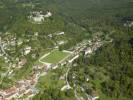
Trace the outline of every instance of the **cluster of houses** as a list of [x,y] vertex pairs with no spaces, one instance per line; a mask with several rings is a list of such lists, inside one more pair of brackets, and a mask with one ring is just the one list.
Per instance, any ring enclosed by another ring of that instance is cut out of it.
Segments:
[[[21,46],[22,43],[23,45],[23,41],[20,39],[16,39],[14,35],[13,37],[10,33],[7,32],[4,34],[8,36],[5,38],[0,37],[0,56],[2,59],[3,57],[6,64],[7,62],[7,65],[10,65],[6,67],[11,70],[7,70],[7,72],[6,72],[0,73],[3,77],[8,73],[9,77],[11,77],[12,76],[14,71],[13,69],[20,68],[24,67],[25,64],[27,64],[27,60],[24,56],[29,54],[30,52],[31,54],[32,48],[31,46],[25,46],[20,50],[21,54],[19,57],[14,57],[16,58],[10,57],[10,55],[6,52],[9,51],[15,51],[11,49],[14,48],[15,48],[16,45]],[[36,84],[38,80],[41,75],[40,71],[46,72],[47,71],[47,67],[43,64],[39,64],[41,65],[37,65],[33,66],[33,71],[34,73],[29,78],[19,81],[17,81],[15,85],[7,89],[1,90],[0,88],[0,100],[11,100],[13,98],[17,99],[24,96],[29,98],[35,95],[38,91],[35,87]],[[38,34],[36,31],[35,36],[38,36]],[[11,63],[11,59],[13,59],[14,62]],[[35,55],[31,55],[34,57],[35,57]],[[11,66],[12,68],[10,69],[9,67]],[[44,72],[43,74],[45,74]]]
[[48,37],[51,38],[55,36],[60,36],[65,35],[65,32],[55,32],[57,33],[49,34],[48,33]]
[[2,99],[3,100],[10,100],[14,98],[18,99],[19,98],[23,96],[30,97],[34,96],[36,93],[37,91],[38,90],[34,88],[34,84],[35,85],[37,81],[36,82],[36,77],[34,76],[30,79],[18,81],[13,87],[3,90],[0,90],[0,95]]
[[[54,37],[55,36],[64,36],[65,34],[65,32],[56,32],[52,34],[48,34],[48,38],[50,38],[50,39]],[[55,45],[58,45],[59,46],[64,44],[67,43],[67,39],[66,41],[64,40],[58,40],[60,41],[56,41]]]
[[[16,39],[16,37],[11,35],[11,34],[7,32],[4,34],[9,35],[5,38],[0,37],[0,57],[3,59],[5,64],[8,65],[9,65],[9,67],[6,68],[9,68],[10,67],[10,64],[12,68],[20,68],[24,66],[27,62],[27,60],[24,56],[23,58],[24,55],[28,55],[31,51],[32,48],[29,46],[27,46],[21,49],[23,50],[19,51],[21,52],[21,56],[20,54],[19,57],[15,57],[8,55],[10,54],[6,52],[11,52],[9,53],[13,54],[17,51],[15,51],[16,45],[18,46],[22,46],[20,45],[24,42],[20,39]],[[11,70],[10,69],[9,74],[12,74],[13,70]]]
[[28,17],[29,19],[36,23],[41,24],[45,19],[46,18],[53,16],[51,15],[53,14],[49,11],[47,11],[47,12],[44,16],[42,11],[35,11],[30,13],[32,14],[29,16]]
[[32,75],[27,78],[23,80],[17,81],[15,85],[9,88],[4,90],[0,90],[0,98],[1,98],[0,100],[5,100],[18,99],[22,97],[31,98],[38,93],[38,89],[35,88],[36,85],[38,81],[39,77],[47,73],[40,73],[42,72],[40,71],[45,72],[49,69],[46,68],[48,67],[43,64],[38,64],[40,65],[35,65],[33,68],[34,71]]
[[[9,100],[13,98],[16,98],[17,99],[24,96],[24,97],[29,98],[30,98],[36,94],[38,93],[38,91],[35,87],[36,83],[37,83],[40,76],[45,75],[48,70],[49,70],[49,66],[48,66],[44,64],[37,64],[33,66],[33,72],[31,76],[26,79],[19,81],[17,81],[15,85],[12,87],[4,90],[0,90],[0,98],[1,98],[0,100]],[[16,66],[20,65],[18,66],[24,66],[27,62],[26,58],[19,59],[18,57],[18,65],[13,65],[11,66]],[[9,74],[12,74],[13,72],[13,70],[10,70]],[[27,47],[28,50],[31,49],[32,48]],[[28,54],[29,52],[27,50],[27,52]]]

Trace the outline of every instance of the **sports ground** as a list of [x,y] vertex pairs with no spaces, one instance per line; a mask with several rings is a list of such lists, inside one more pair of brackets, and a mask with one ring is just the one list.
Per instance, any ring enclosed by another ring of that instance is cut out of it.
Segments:
[[42,57],[41,60],[43,62],[54,64],[57,64],[58,63],[70,55],[70,53],[69,52],[65,52],[57,50],[54,50],[49,53],[45,55],[47,56]]

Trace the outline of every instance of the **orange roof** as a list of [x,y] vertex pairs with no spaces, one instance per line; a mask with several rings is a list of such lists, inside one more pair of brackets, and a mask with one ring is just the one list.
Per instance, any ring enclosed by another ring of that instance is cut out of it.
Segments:
[[14,86],[15,87],[12,87],[8,89],[4,90],[7,94],[10,93],[18,91],[16,90],[18,89]]
[[30,84],[33,85],[36,83],[35,80],[31,80]]
[[6,97],[4,96],[2,96],[2,100],[6,100]]

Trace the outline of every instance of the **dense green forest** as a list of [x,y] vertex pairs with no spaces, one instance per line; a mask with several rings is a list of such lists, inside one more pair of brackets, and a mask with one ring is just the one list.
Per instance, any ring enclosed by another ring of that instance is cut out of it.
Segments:
[[[104,96],[99,100],[132,100],[133,96],[132,90],[133,88],[133,74],[132,76],[133,70],[133,40],[132,31],[128,34],[127,32],[126,34],[122,32],[113,34],[114,41],[99,48],[91,57],[86,57],[82,56],[75,62],[79,64],[78,65],[73,67],[72,68],[69,78],[70,82],[74,83],[75,80],[76,80],[78,84],[84,87],[88,93],[94,89],[98,91],[102,96],[104,92],[105,98]],[[77,73],[80,77],[76,79],[74,80],[73,81],[71,77],[72,73]],[[89,76],[90,81],[87,84],[85,78],[87,76],[88,76]]]
[[[67,21],[72,21],[85,27],[86,28],[88,28],[90,26],[100,25],[104,25],[105,23],[110,24],[112,24],[112,21],[115,21],[117,25],[118,24],[119,24],[124,17],[132,17],[132,11],[133,1],[131,0],[117,0],[119,1],[113,0],[72,0],[16,0],[1,0],[0,3],[0,17],[1,21],[0,23],[1,27],[0,27],[3,31],[4,30],[11,28],[11,25],[16,23],[16,21],[21,20],[20,17],[21,16],[25,17],[30,11],[37,10],[41,11],[39,10],[45,11],[50,10],[54,13],[56,14],[64,17],[67,18]],[[26,6],[27,3],[33,5],[35,6],[33,7],[29,5]],[[25,3],[25,7],[24,5]]]

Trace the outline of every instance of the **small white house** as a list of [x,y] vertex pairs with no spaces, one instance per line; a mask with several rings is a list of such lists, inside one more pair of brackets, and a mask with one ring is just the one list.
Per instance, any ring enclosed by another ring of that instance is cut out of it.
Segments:
[[48,10],[46,15],[43,16],[45,17],[48,18],[46,17],[51,17],[52,15],[53,14],[49,11]]
[[39,15],[34,17],[33,18],[34,21],[39,23],[40,22],[44,21],[44,16],[43,15]]
[[57,41],[58,45],[62,45],[65,44],[65,41]]
[[59,32],[61,33],[56,33],[56,35],[64,35],[66,33],[63,32]]
[[40,33],[36,32],[35,31],[34,36],[38,36],[39,34]]
[[52,34],[48,34],[48,37],[52,38],[54,36]]
[[25,48],[24,49],[24,55],[26,55],[30,53],[31,51],[31,47],[30,46]]
[[21,45],[23,43],[22,39],[19,39],[17,45]]

